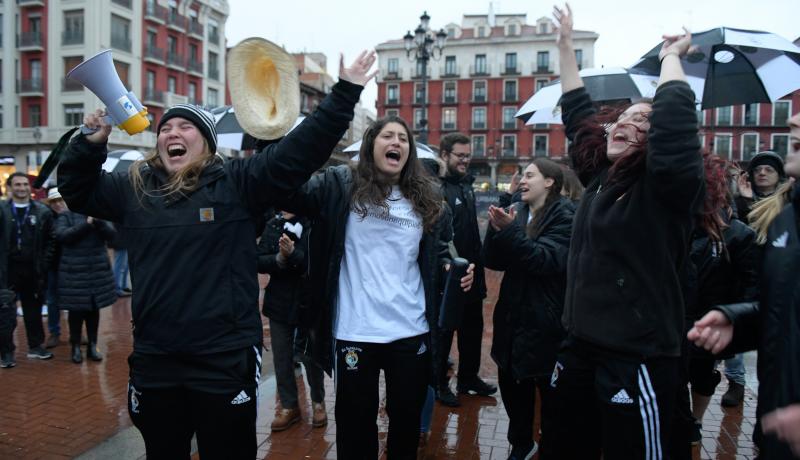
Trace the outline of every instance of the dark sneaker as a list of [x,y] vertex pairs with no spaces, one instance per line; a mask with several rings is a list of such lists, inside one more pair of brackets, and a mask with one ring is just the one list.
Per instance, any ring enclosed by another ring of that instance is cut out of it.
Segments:
[[50,352],[39,346],[28,351],[27,356],[28,358],[45,360],[53,358],[53,353]]
[[51,334],[48,338],[46,342],[45,347],[48,349],[54,348],[60,344],[60,336],[57,334]]
[[462,381],[459,379],[457,386],[458,392],[461,394],[475,394],[481,396],[491,396],[497,392],[497,387],[487,383],[478,377],[475,377],[466,381]]
[[739,405],[743,402],[744,394],[744,386],[740,384],[733,381],[729,381],[729,387],[725,394],[721,397],[721,405],[725,407],[735,407]]
[[690,436],[690,443],[694,446],[700,444],[702,437],[702,424],[698,422],[694,422],[692,430]]
[[511,453],[508,458],[508,460],[531,460],[538,450],[538,446],[534,441],[533,444],[528,446],[520,447],[513,447]]
[[442,404],[449,407],[459,407],[460,403],[457,396],[453,393],[449,387],[445,387],[445,388],[437,390],[436,395],[436,399]]
[[16,364],[13,351],[8,353],[4,353],[0,354],[0,368],[13,368]]

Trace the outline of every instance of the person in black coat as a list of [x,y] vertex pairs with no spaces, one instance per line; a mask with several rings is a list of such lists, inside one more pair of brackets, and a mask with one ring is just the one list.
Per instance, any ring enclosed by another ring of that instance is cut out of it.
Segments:
[[[580,77],[574,55],[571,13],[557,8],[554,14],[559,24],[559,60],[561,68],[562,106],[566,132],[572,143],[569,153],[574,169],[586,188],[575,215],[567,269],[567,283],[563,321],[568,334],[552,374],[551,386],[555,388],[555,420],[546,440],[553,443],[555,458],[605,459],[660,457],[670,440],[670,428],[679,381],[684,323],[684,306],[681,274],[688,255],[695,214],[699,211],[704,191],[703,172],[694,101],[696,97],[685,80],[680,58],[690,49],[691,34],[666,37],[659,54],[661,61],[659,82],[652,102],[644,100],[614,111],[596,111]],[[575,443],[575,432],[587,435]]]
[[[759,385],[757,414],[760,418],[763,435],[759,443],[759,458],[774,460],[800,458],[800,188],[795,187],[792,199],[774,219],[769,226],[762,265],[759,301],[717,306],[696,323],[686,336],[698,346],[717,354],[721,352],[739,352],[757,348]],[[787,175],[800,180],[800,113],[789,119],[791,132],[790,151],[787,155],[784,167]],[[780,200],[780,194],[764,200]]]
[[[311,263],[312,284],[311,305],[320,316],[316,327],[313,356],[328,372],[334,369],[336,385],[336,440],[338,457],[350,459],[373,459],[378,457],[378,431],[375,423],[379,405],[379,373],[383,369],[386,380],[386,410],[390,420],[386,447],[393,459],[415,459],[420,433],[420,417],[432,375],[431,353],[438,352],[439,279],[450,260],[447,245],[442,236],[442,201],[437,185],[417,161],[414,139],[405,121],[393,115],[375,121],[365,132],[357,167],[346,165],[325,169],[282,204],[282,208],[314,220],[310,252],[319,263]],[[463,289],[470,290],[473,266],[460,281]]]
[[222,163],[216,155],[217,139],[213,116],[195,105],[178,104],[164,113],[157,126],[157,145],[153,152],[126,172],[105,174],[101,167],[106,158],[110,126],[103,121],[101,112],[85,117],[84,124],[100,130],[90,135],[77,135],[64,150],[59,168],[59,188],[71,210],[119,223],[126,236],[134,291],[131,302],[134,350],[129,358],[130,376],[127,411],[144,438],[148,458],[189,458],[192,437],[196,433],[200,457],[254,459],[257,450],[256,419],[263,333],[258,301],[256,231],[265,211],[275,201],[298,189],[326,162],[352,120],[354,108],[365,85],[374,75],[370,70],[376,55],[364,52],[348,67],[340,62],[340,79],[311,115],[282,138],[249,158]]
[[[296,339],[302,338],[309,339],[305,331],[311,321],[308,305],[308,291],[311,286],[308,280],[308,237],[311,229],[310,222],[306,219],[284,211],[268,221],[258,246],[258,272],[270,274],[269,284],[265,287],[262,313],[269,318],[271,344],[280,406],[271,425],[272,432],[283,431],[300,420],[297,385],[294,374],[294,350],[309,348]],[[312,427],[322,427],[328,423],[324,401],[323,369],[311,361],[310,356],[302,354],[312,405]]]
[[[510,422],[507,436],[512,448],[511,456],[516,459],[529,458],[536,450],[533,434],[534,411],[537,387],[541,398],[541,432],[544,440],[551,422],[549,376],[555,363],[558,347],[566,335],[560,321],[563,310],[566,281],[566,264],[574,212],[570,200],[560,195],[563,178],[562,167],[549,159],[538,158],[525,169],[519,185],[523,201],[512,206],[508,212],[493,206],[489,208],[489,226],[484,242],[484,258],[487,268],[505,272],[493,318],[492,357],[498,365],[500,392]],[[545,443],[540,441],[540,458],[547,458]]]
[[99,309],[113,304],[117,298],[116,288],[109,261],[106,243],[115,237],[116,233],[112,223],[66,210],[57,216],[54,233],[61,249],[58,270],[58,285],[56,290],[59,308],[69,311],[68,321],[72,351],[72,361],[77,364],[83,361],[80,346],[83,325],[85,322],[88,337],[87,358],[93,361],[102,361],[102,356],[97,349],[99,318]]

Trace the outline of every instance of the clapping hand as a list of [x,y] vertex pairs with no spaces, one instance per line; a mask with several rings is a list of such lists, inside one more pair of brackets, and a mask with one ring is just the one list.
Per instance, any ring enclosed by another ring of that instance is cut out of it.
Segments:
[[508,227],[515,220],[516,212],[513,207],[507,212],[501,207],[489,206],[489,222],[495,231],[500,231]]
[[566,2],[564,10],[556,6],[553,7],[553,15],[558,24],[557,29],[558,34],[556,39],[558,44],[571,44],[573,28],[573,16],[570,5]]
[[353,63],[349,67],[345,67],[344,62],[344,56],[340,53],[340,59],[339,78],[346,81],[362,86],[364,86],[377,74],[378,70],[369,71],[376,59],[376,52],[363,50]]
[[282,234],[279,240],[279,251],[283,258],[287,258],[293,253],[294,249],[294,241],[292,241],[290,237],[285,234]]
[[742,171],[737,178],[737,185],[740,195],[745,198],[753,198],[752,185],[748,179],[748,172]]

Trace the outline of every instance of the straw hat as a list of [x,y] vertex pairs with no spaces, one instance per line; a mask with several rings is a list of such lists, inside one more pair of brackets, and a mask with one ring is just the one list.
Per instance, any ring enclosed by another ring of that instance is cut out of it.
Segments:
[[271,140],[282,137],[291,129],[297,118],[300,110],[299,77],[293,57],[280,47],[262,38],[252,37],[242,41],[229,52],[227,59],[227,73],[232,103],[237,120],[245,132],[258,139]]

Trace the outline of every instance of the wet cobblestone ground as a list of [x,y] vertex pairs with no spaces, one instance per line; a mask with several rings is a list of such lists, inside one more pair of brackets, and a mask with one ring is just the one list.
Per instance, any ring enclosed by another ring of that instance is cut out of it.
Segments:
[[[15,338],[18,366],[12,369],[0,369],[0,459],[64,459],[76,457],[131,426],[126,407],[127,357],[131,350],[129,298],[122,298],[113,306],[101,311],[99,347],[106,357],[101,363],[87,362],[77,365],[70,362],[68,345],[62,344],[54,349],[55,358],[47,362],[26,359],[24,328],[20,318]],[[430,439],[420,452],[420,459],[505,459],[510,451],[506,437],[509,422],[498,394],[497,398],[462,396],[460,408],[435,407]],[[258,424],[258,459],[336,459],[333,382],[326,377],[326,400],[330,422],[326,428],[312,428],[310,422],[310,403],[300,380],[303,421],[286,431],[273,434],[269,429],[276,406],[275,382],[268,366],[262,380]],[[724,382],[718,388],[703,422],[703,441],[694,450],[694,459],[748,459],[756,457],[751,437],[755,418],[755,396],[749,388],[743,406],[731,409],[720,408],[719,400],[726,387]],[[490,382],[497,384],[496,368],[488,355],[491,336],[491,314],[500,280],[500,273],[488,272],[489,294],[485,306],[485,330],[481,376]],[[388,420],[382,411],[378,417],[382,452],[384,447]],[[62,319],[62,337],[66,337],[67,326],[65,315]],[[265,327],[265,345],[269,348],[269,330]],[[264,354],[265,363],[272,360],[268,353]],[[750,365],[747,372],[755,373]]]

